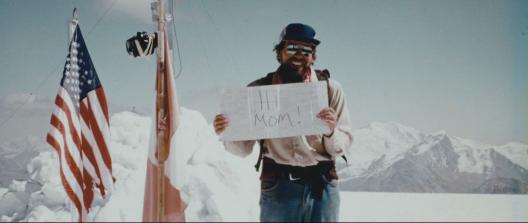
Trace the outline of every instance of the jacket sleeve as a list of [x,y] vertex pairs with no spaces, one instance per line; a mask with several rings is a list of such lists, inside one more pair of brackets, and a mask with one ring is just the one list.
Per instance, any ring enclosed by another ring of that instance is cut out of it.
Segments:
[[350,149],[353,141],[353,137],[351,131],[350,117],[347,106],[345,102],[345,97],[341,85],[337,82],[331,79],[329,80],[330,88],[330,105],[336,112],[337,118],[337,122],[333,134],[328,137],[323,135],[324,145],[327,153],[333,157],[339,157],[343,155],[349,155]]
[[245,140],[243,141],[224,141],[224,146],[227,151],[235,155],[242,157],[246,157],[252,153],[253,147],[256,141],[257,140]]

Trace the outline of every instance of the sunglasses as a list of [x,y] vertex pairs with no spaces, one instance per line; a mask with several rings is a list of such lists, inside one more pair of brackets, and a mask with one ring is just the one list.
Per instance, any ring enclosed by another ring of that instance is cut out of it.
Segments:
[[313,48],[309,46],[300,45],[294,44],[288,44],[286,47],[286,52],[289,56],[293,56],[294,54],[300,50],[304,56],[309,56],[313,54]]

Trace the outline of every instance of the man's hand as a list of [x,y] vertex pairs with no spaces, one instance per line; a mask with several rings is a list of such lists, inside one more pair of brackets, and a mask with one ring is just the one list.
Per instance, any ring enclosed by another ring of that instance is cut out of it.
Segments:
[[229,118],[224,114],[219,114],[217,115],[216,115],[213,124],[214,122],[214,126],[216,134],[219,135],[228,127],[229,123]]
[[324,135],[328,137],[329,137],[333,135],[336,124],[337,117],[336,113],[334,109],[330,107],[326,107],[321,110],[317,116],[320,119],[326,123],[329,127],[331,131],[332,132],[328,135]]

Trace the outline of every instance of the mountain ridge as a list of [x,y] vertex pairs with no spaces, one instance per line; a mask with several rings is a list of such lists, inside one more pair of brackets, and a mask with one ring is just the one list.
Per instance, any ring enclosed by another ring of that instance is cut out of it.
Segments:
[[511,142],[501,146],[496,146],[480,143],[476,141],[449,135],[446,131],[440,131],[430,134],[422,133],[415,129],[395,122],[374,122],[366,128],[355,130],[353,134],[357,140],[351,149],[351,160],[348,166],[342,164],[338,165],[342,189],[357,191],[423,192],[484,193],[528,193],[528,146],[517,142]]

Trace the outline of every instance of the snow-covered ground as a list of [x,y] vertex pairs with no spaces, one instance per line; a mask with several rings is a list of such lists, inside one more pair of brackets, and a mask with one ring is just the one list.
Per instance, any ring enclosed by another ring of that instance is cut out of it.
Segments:
[[[188,155],[187,170],[191,175],[183,192],[188,196],[186,214],[188,221],[258,221],[259,211],[258,205],[259,187],[258,175],[252,166],[256,160],[257,150],[249,157],[244,159],[236,157],[226,152],[211,127],[200,113],[182,108],[182,122],[177,132],[180,143],[180,152]],[[341,221],[528,221],[528,195],[443,194],[342,192]],[[0,145],[0,221],[70,221],[70,205],[58,178],[58,164],[56,154],[44,141],[45,131],[39,137],[26,137]],[[116,182],[112,195],[106,201],[97,196],[90,217],[97,221],[141,221],[148,141],[151,119],[131,112],[120,112],[111,116],[111,139],[110,148]]]
[[528,221],[528,195],[500,195],[478,194],[458,194],[436,193],[393,193],[345,192],[341,191],[341,198],[340,221],[348,221],[361,222],[370,221],[427,222],[451,222],[455,221],[486,222],[494,221],[501,222],[524,222]]

